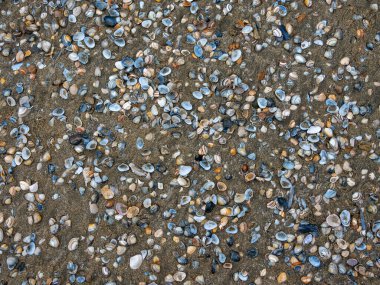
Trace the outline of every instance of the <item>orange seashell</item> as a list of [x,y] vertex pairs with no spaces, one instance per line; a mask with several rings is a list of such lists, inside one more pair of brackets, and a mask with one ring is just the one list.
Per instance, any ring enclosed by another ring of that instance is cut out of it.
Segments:
[[307,14],[304,13],[300,14],[297,18],[297,22],[300,23],[303,21],[304,21],[305,17],[306,19],[306,15]]
[[365,34],[364,30],[362,29],[358,29],[356,32],[357,37],[359,38],[363,38]]
[[265,71],[260,71],[258,74],[258,80],[260,80],[260,81],[264,79],[265,77]]
[[25,75],[28,73],[27,69],[25,68],[20,68],[19,71],[20,74]]
[[214,173],[218,174],[221,173],[222,169],[222,167],[217,167],[214,171]]

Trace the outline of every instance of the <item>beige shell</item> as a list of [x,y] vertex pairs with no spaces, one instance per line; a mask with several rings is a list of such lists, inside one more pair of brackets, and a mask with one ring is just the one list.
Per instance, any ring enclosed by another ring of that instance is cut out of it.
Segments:
[[255,179],[256,175],[254,174],[256,173],[250,172],[246,174],[245,177],[245,181],[248,182],[249,182]]
[[132,206],[128,208],[127,213],[127,218],[132,218],[138,215],[140,210],[139,208],[135,206]]
[[69,251],[73,251],[77,249],[79,244],[79,238],[73,238],[69,241],[68,245],[68,249]]

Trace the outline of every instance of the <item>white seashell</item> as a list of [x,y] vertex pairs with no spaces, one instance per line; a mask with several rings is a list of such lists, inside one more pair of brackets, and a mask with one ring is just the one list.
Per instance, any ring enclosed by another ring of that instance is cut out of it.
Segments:
[[340,64],[343,65],[348,65],[350,62],[350,58],[348,57],[344,57],[340,60]]
[[78,54],[74,52],[73,52],[68,55],[70,56],[68,56],[71,61],[77,61],[79,58]]
[[244,34],[248,34],[252,32],[253,31],[253,27],[249,25],[245,26],[242,30],[243,35]]
[[182,282],[186,277],[186,273],[184,272],[179,271],[177,272],[173,275],[174,280],[178,282]]
[[190,166],[181,165],[179,168],[179,174],[182,176],[186,176],[192,171],[192,167]]
[[22,155],[21,155],[24,160],[28,160],[30,158],[31,154],[30,150],[26,147],[25,146],[22,150]]
[[29,190],[30,186],[27,182],[23,181],[20,181],[20,186],[21,190],[25,190],[23,191]]
[[133,256],[130,258],[130,262],[129,264],[131,269],[135,270],[139,268],[141,266],[143,259],[143,258],[141,254],[136,254],[138,255]]
[[307,134],[316,134],[321,132],[321,127],[319,126],[312,126],[307,130]]
[[332,47],[336,46],[337,42],[337,39],[333,37],[334,38],[329,38],[326,43],[328,46]]
[[28,115],[30,111],[30,109],[21,106],[20,108],[19,106],[18,113],[18,117],[21,118],[22,118]]
[[337,227],[341,225],[341,222],[339,216],[335,214],[330,214],[332,215],[329,215],[326,219],[327,224],[332,227]]
[[68,245],[68,249],[69,251],[73,251],[77,249],[78,247],[79,242],[79,238],[73,238],[69,241]]
[[60,244],[58,238],[54,236],[49,240],[49,245],[54,248],[57,248],[59,245]]
[[38,182],[35,183],[31,185],[30,184],[29,191],[33,193],[38,191]]
[[294,57],[297,63],[306,63],[306,61],[305,57],[304,57],[300,54],[295,54]]
[[50,51],[51,46],[52,46],[50,42],[44,40],[44,41],[41,42],[41,47],[44,52],[46,52],[46,53]]
[[280,29],[278,28],[277,28],[273,30],[273,35],[278,38],[282,37],[282,33]]

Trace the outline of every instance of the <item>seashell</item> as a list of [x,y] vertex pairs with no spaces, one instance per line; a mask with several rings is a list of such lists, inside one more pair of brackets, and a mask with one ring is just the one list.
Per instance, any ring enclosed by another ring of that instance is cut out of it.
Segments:
[[95,42],[93,38],[89,37],[85,37],[84,40],[84,42],[88,48],[93,49],[95,46]]
[[12,97],[8,96],[7,98],[6,96],[6,102],[8,106],[12,107],[16,106],[16,100]]
[[290,180],[283,176],[281,176],[280,180],[280,184],[283,188],[288,189],[292,187],[292,185],[290,181]]
[[58,238],[54,236],[49,240],[49,245],[54,248],[57,248],[59,245],[60,244]]
[[103,19],[103,21],[105,25],[105,26],[110,27],[115,27],[117,25],[118,21],[116,17],[110,16],[105,16]]
[[82,32],[77,32],[73,35],[72,39],[73,41],[78,42],[83,41],[85,38],[85,34]]
[[192,171],[192,167],[190,166],[181,165],[180,167],[179,165],[179,174],[182,176],[186,176]]
[[312,5],[312,0],[305,0],[303,1],[305,6],[307,7],[311,7]]
[[339,248],[344,250],[348,248],[349,244],[348,242],[342,239],[337,239],[336,241],[336,245],[337,244]]
[[73,251],[77,249],[79,244],[79,238],[73,238],[69,241],[68,245],[68,249],[69,251]]
[[362,194],[359,192],[354,192],[352,195],[352,201],[355,203],[357,203],[361,201],[362,199]]
[[163,25],[167,27],[171,27],[173,25],[173,21],[169,18],[163,18],[161,22],[162,22]]
[[18,117],[21,118],[25,117],[30,113],[30,109],[29,109],[25,107],[21,106],[20,108],[19,106],[18,113]]
[[122,38],[116,38],[112,41],[114,42],[116,46],[120,47],[124,47],[126,43],[124,39]]
[[275,91],[275,95],[280,101],[284,101],[286,96],[285,91],[284,91],[281,89],[276,89]]
[[321,258],[324,259],[329,259],[331,256],[331,251],[325,247],[322,246],[318,248],[318,252]]
[[203,94],[199,91],[194,91],[192,94],[194,98],[198,99],[199,100],[203,99]]
[[286,25],[285,23],[285,28],[289,35],[291,35],[292,34],[294,29],[293,27],[294,26],[289,23],[287,23]]
[[217,227],[217,223],[213,221],[210,220],[208,221],[204,224],[204,228],[207,230],[212,230],[216,228]]
[[138,215],[140,210],[139,208],[135,206],[132,206],[128,208],[126,216],[128,217],[126,218],[130,218],[130,219]]
[[174,272],[173,279],[178,282],[182,282],[186,277],[186,273],[181,271],[177,271],[175,274]]
[[136,140],[136,148],[140,150],[143,149],[144,145],[144,142],[142,138],[138,137]]
[[53,110],[51,114],[52,116],[56,117],[60,117],[64,115],[65,111],[63,108],[57,108]]
[[238,50],[233,50],[231,54],[231,58],[232,62],[234,62],[238,61],[241,57],[242,53],[240,49],[236,49]]
[[326,42],[327,46],[334,47],[335,47],[337,43],[337,39],[333,37],[334,38],[329,38]]
[[38,190],[38,182],[35,183],[29,186],[29,191],[33,193],[37,192]]
[[222,206],[227,205],[229,201],[228,198],[224,197],[225,196],[218,195],[217,198],[217,205]]
[[130,169],[128,165],[124,163],[121,164],[117,167],[118,171],[122,172],[126,172]]
[[336,197],[336,193],[337,195],[336,191],[332,189],[329,189],[325,192],[324,197],[328,199],[332,199],[332,198]]
[[108,109],[113,112],[118,112],[122,110],[121,106],[119,104],[115,103],[114,103],[110,105],[109,105]]
[[350,58],[348,57],[344,57],[340,60],[340,64],[342,65],[346,65],[345,66],[349,65],[350,61]]
[[234,197],[234,202],[239,203],[243,203],[245,200],[245,195],[240,193],[236,193]]
[[89,56],[87,52],[82,51],[77,54],[79,62],[84,65],[88,63],[89,59]]
[[337,227],[341,225],[341,221],[338,215],[334,214],[330,214],[326,219],[327,224],[332,227]]
[[295,59],[297,63],[302,63],[300,64],[306,63],[306,61],[305,57],[301,56],[303,55],[297,53],[297,54],[294,55],[294,59]]
[[278,241],[282,241],[283,242],[288,240],[288,235],[285,233],[281,231],[282,232],[277,232],[275,236]]
[[113,198],[114,197],[114,193],[111,188],[107,185],[106,185],[101,188],[101,192],[104,198],[104,199],[108,200]]
[[115,208],[118,214],[123,216],[127,214],[128,207],[124,204],[120,203],[116,203]]
[[124,33],[124,29],[125,28],[121,27],[117,29],[116,29],[113,34],[115,37],[121,37]]
[[321,262],[319,258],[316,256],[309,256],[308,260],[311,265],[318,268],[319,267],[321,266]]
[[232,208],[228,207],[229,208],[223,208],[220,210],[220,214],[224,216],[232,216]]
[[182,177],[178,177],[177,180],[178,184],[181,186],[186,188],[190,186],[190,180],[186,178]]
[[49,42],[45,40],[41,42],[41,48],[44,52],[48,53],[50,51],[52,44]]
[[92,140],[88,142],[85,147],[87,150],[92,150],[96,149],[97,145],[97,142],[94,140]]
[[320,126],[310,126],[310,128],[308,128],[307,133],[308,134],[316,134],[320,133],[322,129],[321,128]]
[[10,271],[13,270],[15,268],[18,262],[18,258],[17,257],[9,256],[8,256],[6,260],[6,263],[9,271],[10,269]]
[[253,27],[249,25],[247,25],[243,27],[242,32],[244,34],[248,34],[252,32],[253,31]]
[[106,59],[110,59],[112,56],[111,51],[108,49],[104,49],[102,52],[103,57]]
[[196,57],[201,58],[203,55],[203,50],[201,46],[197,45],[195,45],[194,48],[194,52],[195,56],[198,56]]
[[74,14],[70,14],[68,17],[68,22],[72,23],[76,23],[77,21],[76,16]]
[[222,192],[227,190],[227,186],[224,182],[218,181],[216,185],[217,185],[217,189],[220,191],[222,191]]
[[16,54],[16,62],[18,62],[18,63],[23,61],[25,57],[25,55],[23,51],[21,50],[19,50]]
[[129,265],[131,269],[135,270],[139,268],[142,264],[143,260],[143,258],[141,254],[137,254],[137,255],[131,257],[130,260]]
[[343,210],[340,215],[340,219],[343,226],[348,227],[350,225],[351,217],[350,212],[347,210]]
[[182,206],[187,204],[190,203],[191,199],[191,197],[189,196],[182,196],[180,201],[180,205],[182,205]]
[[272,32],[275,37],[278,38],[282,38],[283,35],[280,29],[279,28],[275,28]]

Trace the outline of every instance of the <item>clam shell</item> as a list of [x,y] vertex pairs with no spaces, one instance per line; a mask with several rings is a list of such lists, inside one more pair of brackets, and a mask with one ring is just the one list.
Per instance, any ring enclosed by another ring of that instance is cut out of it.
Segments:
[[332,227],[337,227],[341,225],[341,221],[338,215],[334,214],[330,214],[332,215],[329,215],[326,219],[327,224]]
[[73,251],[77,249],[79,244],[79,238],[73,238],[69,241],[68,245],[68,249],[69,251]]
[[142,264],[143,260],[143,256],[141,254],[137,254],[137,255],[131,257],[130,260],[129,265],[131,269],[135,270],[139,268]]
[[250,172],[246,174],[245,177],[245,181],[248,182],[252,181],[254,180],[256,176],[255,173],[251,172]]

